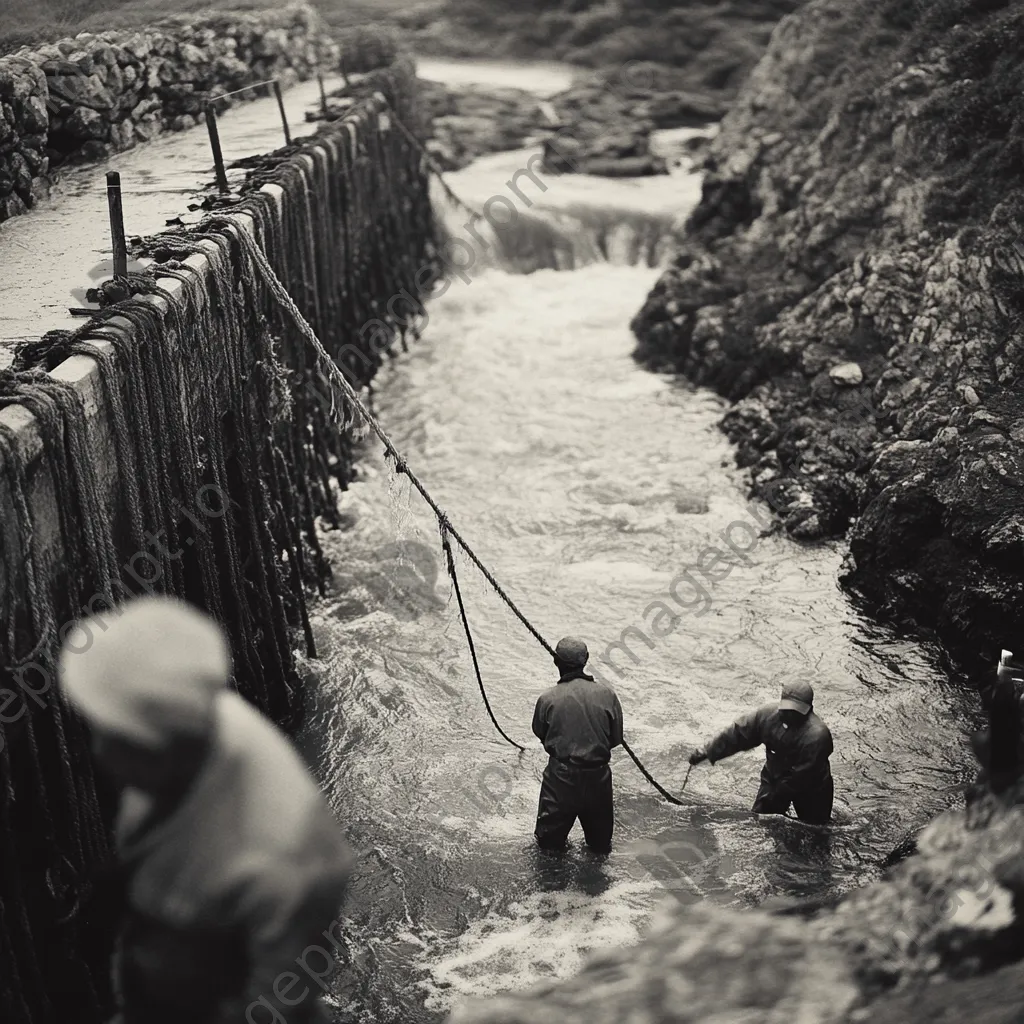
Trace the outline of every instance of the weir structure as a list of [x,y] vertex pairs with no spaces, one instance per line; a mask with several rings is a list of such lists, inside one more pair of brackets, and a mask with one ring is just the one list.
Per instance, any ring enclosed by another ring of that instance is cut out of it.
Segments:
[[311,137],[257,163],[240,195],[209,200],[214,210],[201,231],[179,230],[147,239],[135,254],[148,269],[128,278],[132,295],[73,333],[55,332],[21,349],[11,370],[0,373],[0,1015],[5,1024],[102,1021],[110,1008],[108,967],[117,882],[109,879],[112,796],[93,772],[85,727],[56,691],[54,660],[62,642],[83,653],[93,638],[74,623],[84,614],[106,615],[128,596],[155,592],[177,595],[213,613],[231,636],[236,689],[280,724],[294,723],[303,705],[294,652],[316,653],[305,605],[331,572],[317,541],[317,525],[337,524],[336,494],[352,477],[353,439],[333,424],[330,410],[346,400],[321,377],[305,342],[248,266],[238,233],[254,237],[315,333],[358,391],[388,355],[416,334],[415,319],[395,307],[399,296],[418,299],[438,277],[439,253],[423,156],[396,121],[415,123],[414,68],[401,58],[375,75],[375,92]]

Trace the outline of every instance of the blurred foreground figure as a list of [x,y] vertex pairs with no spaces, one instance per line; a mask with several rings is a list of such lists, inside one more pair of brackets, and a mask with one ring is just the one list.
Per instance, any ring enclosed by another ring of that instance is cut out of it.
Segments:
[[761,773],[761,783],[752,811],[765,814],[785,814],[792,804],[800,820],[810,824],[827,824],[831,818],[834,792],[829,760],[833,747],[831,732],[813,711],[813,689],[808,683],[796,682],[783,686],[780,702],[766,705],[738,720],[713,739],[705,748],[694,751],[689,760],[695,765],[707,760],[714,763],[742,751],[750,750],[763,743],[766,749],[766,762]]
[[[261,1024],[272,1021],[300,1024],[327,1021],[311,986],[286,984],[308,947],[332,948],[323,932],[333,924],[351,868],[352,858],[325,800],[286,737],[266,718],[226,687],[231,671],[229,648],[219,627],[203,613],[170,598],[144,598],[100,617],[83,620],[65,644],[60,663],[62,689],[90,724],[97,761],[122,791],[116,826],[116,847],[123,878],[126,907],[115,972],[124,1024]],[[82,632],[91,640],[83,650]]]
[[588,846],[597,853],[610,853],[614,821],[612,773],[610,767],[610,751],[623,742],[623,718],[620,703],[613,690],[584,672],[589,656],[587,646],[581,639],[563,638],[556,647],[554,661],[560,675],[559,682],[541,694],[537,702],[533,722],[533,732],[541,741],[550,758],[543,775],[535,834],[538,845],[545,849],[562,849],[578,817]]

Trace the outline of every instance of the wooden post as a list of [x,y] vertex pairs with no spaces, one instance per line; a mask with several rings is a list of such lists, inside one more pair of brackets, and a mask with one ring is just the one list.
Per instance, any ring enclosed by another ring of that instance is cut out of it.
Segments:
[[273,89],[279,109],[283,126],[286,144],[290,146],[292,142],[290,130],[284,105],[282,92],[279,80],[275,79],[273,83]]
[[327,118],[329,114],[329,107],[324,84],[323,75],[318,73],[317,77],[319,86],[323,116]]
[[345,87],[349,88],[351,85],[345,66],[344,54],[339,61],[339,70],[343,79]]
[[108,205],[113,251],[114,278],[124,280],[127,276],[127,249],[125,235],[120,174],[115,171],[107,172]]
[[229,189],[217,122],[217,115],[213,104],[209,102],[206,106],[206,119],[215,166],[217,185],[221,193],[228,193]]

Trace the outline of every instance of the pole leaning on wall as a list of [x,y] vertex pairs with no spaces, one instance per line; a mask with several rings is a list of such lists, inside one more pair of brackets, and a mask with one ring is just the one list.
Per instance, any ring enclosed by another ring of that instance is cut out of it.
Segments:
[[124,280],[127,276],[127,251],[124,224],[120,173],[116,171],[111,171],[106,174],[108,203],[113,255],[113,272],[114,278]]
[[290,146],[292,142],[291,134],[285,109],[281,87],[279,80],[274,79],[272,87],[276,98],[282,121],[286,145]]
[[322,113],[325,118],[329,115],[329,106],[325,88],[323,75],[318,73],[317,78],[319,86]]
[[217,184],[220,192],[225,194],[229,192],[229,187],[220,140],[215,106],[211,103],[206,105],[206,119],[215,166]]

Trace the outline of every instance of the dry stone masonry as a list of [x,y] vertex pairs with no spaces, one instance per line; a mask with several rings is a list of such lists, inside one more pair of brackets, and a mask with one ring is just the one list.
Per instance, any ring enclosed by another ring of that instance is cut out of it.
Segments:
[[339,48],[312,9],[299,3],[280,10],[255,13],[236,12],[166,20],[146,30],[82,33],[71,39],[20,50],[0,59],[0,221],[25,212],[46,191],[51,173],[64,163],[98,159],[149,140],[166,130],[185,130],[204,120],[204,106],[212,97],[276,77],[287,85],[339,64]]

